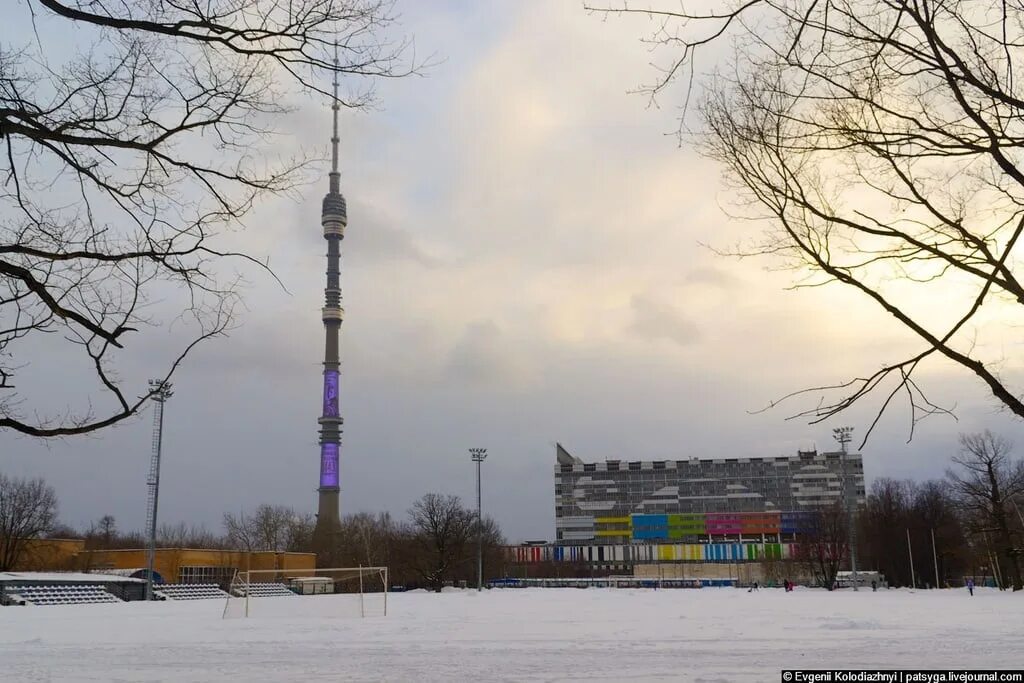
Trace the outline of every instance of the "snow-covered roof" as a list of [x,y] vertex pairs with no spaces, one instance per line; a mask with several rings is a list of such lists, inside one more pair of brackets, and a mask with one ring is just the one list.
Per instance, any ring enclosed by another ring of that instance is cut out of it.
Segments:
[[139,579],[103,573],[61,572],[0,572],[0,582],[27,581],[66,582],[87,582],[100,583],[115,582],[122,583],[126,582],[139,583],[145,583],[144,579]]

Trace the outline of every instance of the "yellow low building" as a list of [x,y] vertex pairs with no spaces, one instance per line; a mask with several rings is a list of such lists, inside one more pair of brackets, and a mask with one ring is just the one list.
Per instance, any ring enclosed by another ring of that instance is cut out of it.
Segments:
[[[229,583],[236,572],[256,570],[277,570],[292,576],[311,575],[316,566],[316,555],[312,553],[257,551],[252,552],[228,550],[175,548],[157,548],[154,560],[154,571],[168,583]],[[92,550],[79,553],[77,559],[79,571],[127,570],[146,568],[146,549],[126,549],[122,550]],[[269,574],[261,576],[257,574],[250,577],[251,581],[276,581],[282,577]]]
[[13,571],[54,571],[75,570],[77,557],[85,548],[85,541],[81,539],[28,539],[21,541],[22,548]]
[[[166,583],[230,583],[236,571],[275,570],[290,576],[312,575],[316,565],[315,553],[177,548],[158,548],[155,553],[154,569]],[[144,569],[146,565],[146,549],[86,550],[84,539],[34,539],[26,541],[15,571],[123,571]],[[268,581],[281,580],[281,576],[253,574],[250,581]]]

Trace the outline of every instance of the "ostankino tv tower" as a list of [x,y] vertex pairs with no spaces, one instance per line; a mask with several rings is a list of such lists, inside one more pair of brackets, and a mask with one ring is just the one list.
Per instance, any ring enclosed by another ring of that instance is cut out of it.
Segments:
[[324,358],[322,414],[319,420],[320,465],[318,514],[313,539],[314,548],[322,561],[329,561],[340,533],[339,502],[339,459],[343,421],[339,409],[339,334],[344,312],[341,306],[341,292],[339,278],[340,245],[347,222],[346,202],[339,189],[340,177],[338,166],[338,114],[339,110],[337,72],[333,84],[333,103],[332,167],[329,176],[329,190],[322,203],[322,224],[324,237],[328,243],[325,300],[322,315],[325,331],[325,354]]

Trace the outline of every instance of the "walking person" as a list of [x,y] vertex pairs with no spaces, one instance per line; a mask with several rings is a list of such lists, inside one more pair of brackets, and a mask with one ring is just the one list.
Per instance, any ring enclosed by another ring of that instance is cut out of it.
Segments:
[[969,591],[970,596],[973,596],[974,587],[974,583],[973,578],[968,578],[966,584]]

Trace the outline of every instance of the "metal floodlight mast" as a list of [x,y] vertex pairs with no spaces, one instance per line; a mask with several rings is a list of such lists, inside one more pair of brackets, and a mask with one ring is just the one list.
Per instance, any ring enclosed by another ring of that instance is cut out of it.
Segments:
[[848,445],[852,439],[853,428],[848,426],[833,428],[833,435],[836,441],[840,444],[842,453],[841,464],[843,495],[844,504],[846,509],[850,543],[850,555],[851,573],[854,590],[859,590],[856,562],[856,527],[850,493],[847,467]]
[[151,391],[151,398],[154,402],[154,422],[152,440],[152,451],[149,476],[147,482],[148,491],[147,502],[147,518],[146,525],[148,533],[146,556],[146,564],[147,572],[145,596],[146,600],[153,600],[153,580],[155,559],[157,515],[161,458],[164,405],[167,399],[173,395],[171,383],[160,380],[148,380]]
[[482,591],[483,579],[483,560],[482,509],[481,486],[481,464],[487,456],[487,449],[483,448],[471,448],[469,451],[471,455],[471,460],[477,464],[477,529],[478,551],[478,591]]

